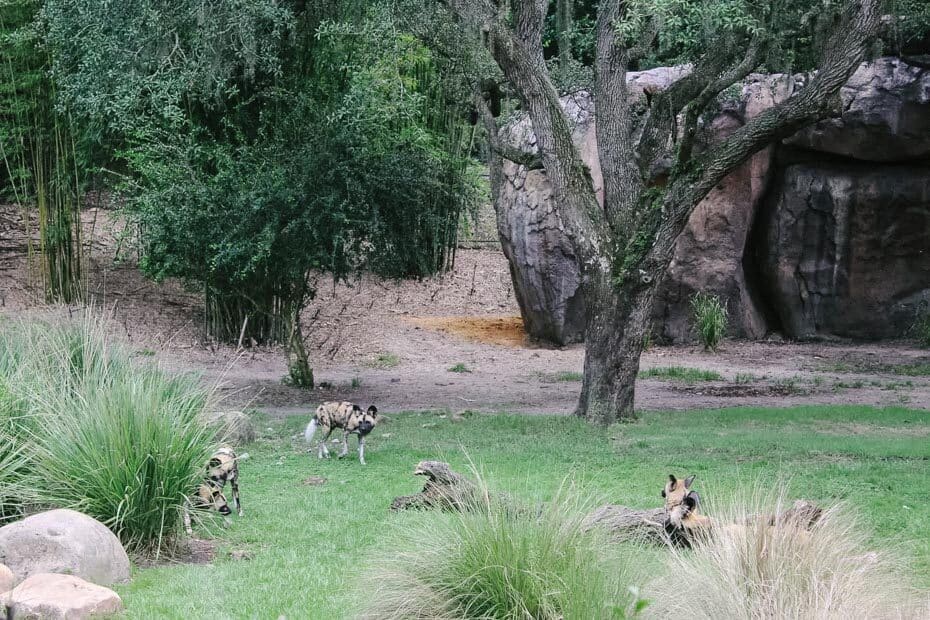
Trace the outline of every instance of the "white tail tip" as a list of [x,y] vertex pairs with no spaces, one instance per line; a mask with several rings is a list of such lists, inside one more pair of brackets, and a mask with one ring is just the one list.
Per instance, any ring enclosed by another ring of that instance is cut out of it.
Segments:
[[308,444],[312,442],[312,439],[315,433],[317,425],[317,421],[314,417],[307,426],[305,430],[304,436],[305,440]]

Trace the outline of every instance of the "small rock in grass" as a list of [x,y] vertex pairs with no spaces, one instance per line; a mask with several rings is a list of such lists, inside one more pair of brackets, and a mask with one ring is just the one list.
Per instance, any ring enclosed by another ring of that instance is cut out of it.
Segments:
[[319,476],[311,476],[302,481],[302,484],[310,486],[321,486],[327,482],[327,478]]
[[118,613],[124,608],[119,596],[110,589],[90,583],[72,575],[45,573],[38,573],[28,578],[7,594],[5,603],[11,618],[31,618],[39,620],[80,620]]

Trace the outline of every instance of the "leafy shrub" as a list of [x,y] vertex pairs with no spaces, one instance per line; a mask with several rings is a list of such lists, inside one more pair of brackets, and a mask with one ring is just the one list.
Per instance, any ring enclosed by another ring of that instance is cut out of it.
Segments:
[[716,351],[719,344],[724,337],[728,321],[728,313],[727,306],[717,296],[701,292],[694,295],[691,300],[691,305],[694,316],[699,339],[703,344],[706,350]]
[[368,587],[375,583],[378,590],[365,592],[369,605],[360,615],[364,618],[430,619],[473,618],[502,619],[533,618],[542,620],[627,618],[644,606],[630,588],[631,565],[625,557],[610,554],[618,551],[617,546],[605,545],[599,533],[584,529],[582,503],[564,491],[538,511],[516,510],[512,505],[490,499],[494,496],[482,487],[482,500],[471,510],[450,514],[409,515],[413,522],[393,532],[395,548],[377,560],[369,579],[361,581]]
[[877,618],[910,617],[912,597],[899,576],[904,571],[886,556],[867,549],[868,538],[849,511],[841,507],[828,508],[808,533],[789,523],[772,528],[760,515],[784,512],[787,507],[778,497],[785,496],[776,492],[774,501],[761,499],[761,495],[738,502],[734,508],[710,511],[723,526],[715,527],[706,540],[698,543],[693,551],[672,550],[667,572],[653,583],[648,592],[657,617],[726,618]]
[[102,322],[89,319],[82,323],[57,325],[22,324],[0,332],[0,370],[10,368],[9,359],[16,357],[16,372],[2,376],[19,412],[19,424],[8,414],[8,423],[21,439],[11,457],[0,456],[0,476],[6,461],[35,478],[35,496],[43,504],[70,508],[89,514],[109,526],[129,549],[140,551],[156,548],[180,531],[183,505],[200,480],[213,438],[212,431],[201,420],[210,397],[194,377],[172,377],[149,365],[131,363],[129,352],[108,342]]

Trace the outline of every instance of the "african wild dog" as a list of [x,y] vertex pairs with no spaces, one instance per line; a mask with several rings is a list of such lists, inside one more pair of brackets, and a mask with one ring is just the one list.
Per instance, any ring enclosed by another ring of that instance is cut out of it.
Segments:
[[364,466],[364,444],[365,436],[370,433],[377,423],[377,408],[372,405],[364,412],[359,406],[349,402],[339,402],[331,401],[324,403],[318,407],[312,419],[306,428],[304,436],[307,443],[312,445],[312,440],[318,426],[324,427],[326,433],[317,446],[318,458],[329,457],[329,452],[326,443],[334,428],[342,428],[344,433],[342,450],[338,456],[342,458],[348,454],[348,441],[350,433],[358,435],[359,448],[359,460]]
[[696,491],[691,489],[695,476],[690,476],[683,480],[678,480],[675,476],[670,474],[669,479],[661,493],[661,497],[665,498],[666,520],[665,528],[668,534],[677,542],[687,542],[688,538],[698,529],[709,527],[711,523],[709,518],[699,513],[700,498]]
[[[250,455],[244,454],[238,457],[230,447],[220,447],[211,457],[206,466],[206,475],[192,499],[195,506],[213,508],[226,518],[232,513],[226,497],[223,493],[226,483],[230,483],[238,515],[243,516],[239,495],[238,480],[239,476],[238,461],[247,459]],[[187,534],[192,536],[189,507],[185,507],[184,516],[184,523]]]

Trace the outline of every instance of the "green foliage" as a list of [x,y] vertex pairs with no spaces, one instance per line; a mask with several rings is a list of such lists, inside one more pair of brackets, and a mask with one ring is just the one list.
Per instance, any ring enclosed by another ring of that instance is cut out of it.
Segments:
[[400,364],[400,357],[393,353],[387,352],[380,354],[368,364],[370,367],[380,369],[388,369],[396,367]]
[[71,302],[81,297],[80,198],[83,176],[66,111],[56,105],[56,85],[49,75],[52,62],[51,53],[44,44],[45,30],[37,17],[41,3],[34,0],[8,0],[3,2],[0,17],[0,126],[0,199],[11,201],[21,209],[27,223],[28,255],[33,256],[31,223],[34,217],[38,225],[40,272],[47,302]]
[[[432,514],[390,532],[392,549],[376,562],[362,592],[371,606],[361,616],[376,618],[482,618],[493,619],[534,618],[543,620],[599,618],[610,619],[630,617],[646,605],[630,592],[633,553],[618,554],[597,531],[586,528],[583,519],[590,508],[575,489],[562,490],[539,510],[517,510],[495,499],[480,481],[479,504],[456,514]],[[372,595],[369,584],[378,584],[378,591]]]
[[539,373],[539,381],[546,383],[571,382],[579,382],[583,380],[583,373],[575,371],[559,371],[552,373]]
[[[183,503],[200,482],[214,436],[213,430],[204,425],[202,415],[210,399],[195,377],[171,377],[152,367],[133,364],[130,353],[107,342],[102,324],[90,320],[74,325],[22,324],[5,327],[0,333],[0,378],[6,385],[6,397],[0,397],[0,420],[7,420],[1,432],[19,440],[11,455],[0,452],[0,476],[7,476],[11,462],[15,477],[33,481],[33,496],[40,504],[71,508],[89,514],[109,526],[129,549],[141,551],[156,549],[180,533]],[[9,414],[11,401],[19,414],[15,418]]]
[[448,266],[460,215],[477,203],[476,177],[468,165],[473,138],[425,46],[398,29],[388,4],[348,0],[322,4],[262,1],[212,4],[188,0],[168,5],[152,0],[113,7],[95,0],[50,0],[45,11],[62,97],[93,141],[106,151],[116,148],[120,157],[110,163],[122,176],[127,212],[141,230],[142,269],[153,278],[177,277],[207,294],[207,324],[213,335],[224,340],[284,341],[297,310],[315,293],[316,281],[325,272],[340,280],[364,266],[388,276],[423,276]]
[[725,335],[728,321],[728,312],[726,304],[715,295],[699,292],[693,296],[690,303],[694,315],[695,325],[699,339],[707,350],[716,351],[719,344]]
[[724,379],[719,373],[715,371],[677,366],[670,366],[668,367],[655,367],[644,370],[639,373],[639,378],[653,378],[692,383],[708,381],[720,381]]
[[448,369],[449,372],[458,373],[469,373],[472,371],[463,363],[457,363]]

